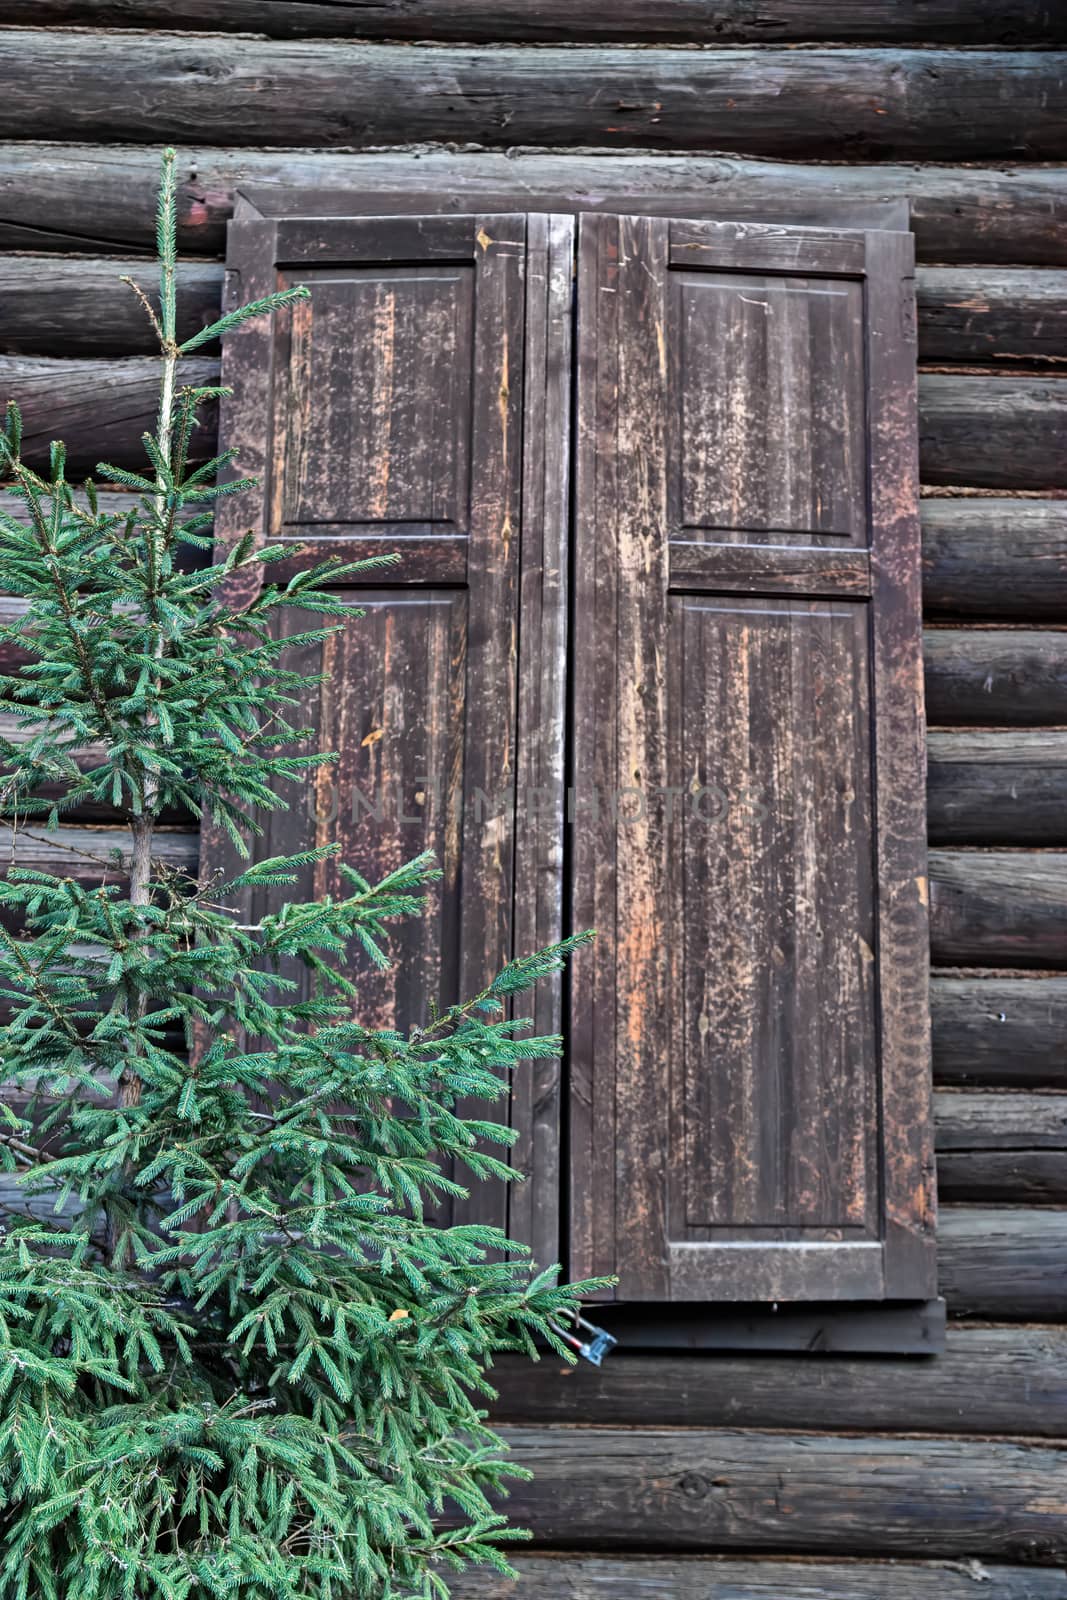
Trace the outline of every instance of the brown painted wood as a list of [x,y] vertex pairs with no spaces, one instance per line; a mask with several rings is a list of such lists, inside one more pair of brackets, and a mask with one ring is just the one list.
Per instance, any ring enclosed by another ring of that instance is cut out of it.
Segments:
[[[885,219],[859,218],[856,207],[909,200],[920,260],[1061,267],[1067,253],[1067,170],[1061,167],[986,168],[944,165],[812,165],[687,154],[662,155],[547,151],[471,152],[426,149],[373,153],[212,149],[198,133],[192,154],[179,153],[180,248],[198,256],[221,256],[237,186],[273,193],[281,203],[300,193],[315,214],[347,212],[353,194],[381,194],[384,211],[417,180],[420,189],[446,197],[456,210],[558,209],[563,201],[590,210],[633,209],[687,217],[712,204],[718,216],[818,221],[825,205],[845,206],[856,225],[887,226]],[[126,254],[152,251],[158,163],[154,150],[135,146],[17,142],[0,145],[0,245],[7,249]]]
[[[582,219],[579,272],[579,429],[576,596],[575,775],[577,805],[614,802],[614,815],[578,830],[573,914],[602,931],[592,969],[573,1005],[572,1211],[577,1272],[618,1271],[622,1300],[924,1298],[932,1289],[932,1250],[923,1184],[932,1175],[925,1073],[925,864],[917,721],[919,557],[914,436],[905,422],[914,404],[914,359],[906,292],[912,270],[908,237],[593,216]],[[777,593],[768,568],[761,598],[717,594],[717,552],[795,546],[810,559],[808,595],[819,595],[818,557],[871,546],[874,663],[870,660],[866,606]],[[872,676],[882,785],[874,828],[869,740]],[[874,481],[894,484],[869,526],[862,460],[870,450]],[[871,867],[876,841],[882,866],[878,938]],[[886,1139],[886,1212],[872,1181]],[[864,350],[864,298],[880,339]],[[681,542],[685,589],[677,592],[674,541]],[[876,1043],[876,990],[887,1025]]]
[[930,854],[931,900],[931,953],[935,965],[1064,969],[1067,965],[1067,853],[1047,851],[935,851]]
[[[131,276],[156,303],[160,273],[154,263],[133,259],[69,259],[28,255],[0,258],[0,303],[4,307],[0,328],[0,348],[4,353],[70,357],[158,355],[158,339],[144,310],[122,276]],[[222,265],[208,262],[180,262],[176,274],[178,339],[183,342],[219,316],[222,287]],[[217,345],[203,347],[206,355],[217,354]]]
[[1026,730],[1003,732],[933,731],[928,739],[927,818],[930,843],[944,845],[1012,845],[1067,846],[1067,732]]
[[1067,618],[1067,503],[1056,500],[975,497],[959,499],[926,499],[922,502],[924,611],[931,617],[1001,618],[1030,623]]
[[1062,364],[1067,357],[1067,271],[951,269],[929,267],[918,270],[919,358],[926,362],[1010,365],[1026,365],[1048,361]]
[[934,1073],[939,1083],[994,1087],[1054,1087],[1067,1090],[1067,979],[1056,977],[962,977],[935,974],[931,986]]
[[935,1098],[939,1194],[942,1200],[1037,1204],[1067,1201],[1067,1094],[1036,1094],[941,1092]]
[[[23,457],[29,465],[46,471],[50,441],[59,438],[67,443],[67,470],[70,475],[94,474],[101,461],[140,471],[145,463],[141,434],[153,425],[159,394],[159,362],[147,359],[67,361],[41,357],[0,357],[0,404],[15,398],[23,411]],[[190,357],[183,367],[183,380],[190,384],[217,384],[219,368],[217,360]],[[204,424],[193,439],[192,460],[207,460],[214,452],[215,417],[212,405],[203,409]]]
[[1067,1320],[1067,1209],[973,1206],[942,1206],[939,1218],[939,1284],[953,1316],[1050,1322]]
[[[584,1362],[572,1368],[547,1355],[535,1369],[517,1358],[499,1362],[491,1377],[499,1397],[490,1407],[493,1420],[515,1424],[557,1424],[768,1428],[818,1432],[847,1430],[1064,1437],[1067,1432],[1067,1329],[975,1327],[951,1325],[943,1354],[927,1360],[878,1356],[821,1358],[817,1355],[683,1354],[634,1355],[623,1341],[599,1370]],[[907,1405],[901,1405],[901,1387],[907,1390]]]
[[940,627],[925,631],[924,650],[927,715],[932,726],[974,727],[999,725],[1023,728],[1052,724],[1067,724],[1067,630],[1014,629],[1010,628],[972,629]]
[[511,1558],[520,1576],[513,1580],[488,1571],[469,1571],[449,1582],[455,1600],[629,1600],[790,1600],[975,1600],[976,1585],[987,1584],[998,1600],[1063,1600],[1067,1593],[1067,1574],[1054,1570],[963,1562],[958,1564],[888,1561],[861,1563],[655,1556],[625,1557],[586,1555],[519,1555]]
[[660,1549],[914,1556],[917,1549],[934,1556],[1061,1564],[1067,1547],[1062,1451],[1042,1444],[780,1433],[720,1429],[514,1428],[504,1430],[517,1462],[533,1469],[533,1481],[514,1486],[508,1514],[532,1529],[536,1542],[552,1547],[605,1547],[613,1551]]
[[[519,905],[524,950],[560,935],[562,814],[569,355],[561,312],[570,310],[571,219],[535,218],[500,214],[268,222],[245,201],[234,224],[229,262],[233,293],[258,292],[276,279],[308,282],[312,296],[268,325],[254,323],[227,344],[224,375],[236,391],[223,413],[223,437],[242,449],[242,468],[262,473],[265,487],[250,514],[263,540],[300,541],[300,553],[279,564],[282,572],[328,556],[400,551],[396,570],[357,578],[349,598],[365,611],[324,647],[308,648],[298,664],[310,679],[306,717],[341,761],[273,822],[262,848],[267,855],[337,838],[345,858],[375,879],[425,848],[433,849],[444,871],[429,917],[399,932],[394,971],[360,981],[363,1012],[383,1027],[422,1021],[428,995],[446,1001],[478,992],[515,948],[514,903]],[[553,1259],[558,1255],[558,1068],[553,1063],[515,1091],[512,1113],[531,1200],[510,1219],[513,1231]],[[503,1185],[482,1182],[454,1215],[468,1221],[508,1223]],[[215,530],[224,543],[249,525],[248,503],[233,514],[221,507]],[[538,1026],[559,1032],[559,993],[547,987],[538,1000]],[[340,888],[332,862],[309,874],[307,887],[320,893]]]
[[932,373],[920,377],[920,453],[924,484],[1002,489],[1047,490],[1067,486],[1067,383],[1051,377],[988,377]]
[[[1059,53],[868,49],[635,51],[606,46],[598,50],[430,47],[415,53],[382,44],[298,42],[281,46],[255,38],[99,33],[89,65],[82,38],[62,30],[10,29],[0,35],[0,137],[56,140],[218,142],[287,146],[353,147],[434,139],[512,145],[684,148],[796,159],[840,158],[844,125],[851,155],[867,160],[928,159],[934,149],[942,161],[1063,160],[1067,136],[1060,109],[1067,93],[1067,67]],[[137,86],[136,96],[114,93],[119,79]]]
[[[568,627],[571,474],[572,300],[576,225],[572,216],[538,214],[527,217],[528,262],[525,337],[526,389],[523,441],[523,531],[519,601],[516,881],[514,944],[516,951],[534,950],[560,940],[564,930],[564,882]],[[558,1058],[530,1062],[512,1081],[510,1120],[519,1133],[509,1159],[527,1180],[507,1193],[510,1236],[529,1242],[535,1260],[546,1265],[561,1255],[563,1072]],[[562,1028],[562,981],[553,977],[539,985],[532,998],[532,1017],[537,1034],[558,1034]]]
[[589,0],[539,0],[535,6],[524,0],[283,0],[8,0],[5,17],[8,24],[180,29],[253,32],[279,38],[375,38],[419,41],[650,42],[697,44],[854,41],[980,45],[1029,46],[1067,42],[1064,19],[1051,0],[879,0],[870,5],[857,0],[768,0],[756,7],[739,0],[708,9],[702,0],[621,0],[608,11]]

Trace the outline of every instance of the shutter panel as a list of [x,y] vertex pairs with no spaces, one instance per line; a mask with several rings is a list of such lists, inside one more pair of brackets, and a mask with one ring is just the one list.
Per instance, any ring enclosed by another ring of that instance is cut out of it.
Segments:
[[[350,601],[367,613],[295,664],[329,681],[309,686],[303,713],[325,750],[340,751],[339,765],[321,769],[313,793],[290,793],[291,811],[274,815],[257,853],[266,856],[339,840],[341,856],[373,879],[429,847],[444,870],[427,918],[397,927],[395,969],[377,975],[355,960],[360,1016],[376,1025],[403,1027],[426,1020],[426,1004],[476,993],[513,952],[516,896],[523,949],[559,937],[565,589],[569,331],[552,320],[562,293],[569,318],[573,220],[513,215],[265,219],[245,200],[230,231],[228,291],[234,302],[297,282],[309,285],[312,297],[267,322],[252,323],[227,342],[225,376],[236,392],[223,406],[224,441],[241,447],[240,471],[261,474],[257,521],[265,542],[300,543],[300,554],[270,567],[272,580],[335,554],[347,561],[384,551],[401,551],[402,563],[349,586]],[[453,1218],[512,1226],[551,1261],[558,1250],[558,1063],[534,1085],[516,1085],[517,1162],[533,1175],[537,1200],[508,1217],[502,1185],[478,1183]],[[248,498],[221,506],[219,533],[225,543],[248,527]],[[302,892],[341,891],[334,861],[308,872]],[[559,988],[539,996],[537,1023],[548,1032],[559,1029]],[[517,805],[521,785],[553,792],[531,816]],[[295,613],[282,624],[293,634],[314,621]]]
[[910,235],[585,215],[580,223],[575,561],[573,920],[600,933],[573,991],[570,1132],[573,1271],[618,1273],[620,1300],[770,1301],[926,1298],[934,1293],[932,1160],[927,1013],[927,934],[912,262]]

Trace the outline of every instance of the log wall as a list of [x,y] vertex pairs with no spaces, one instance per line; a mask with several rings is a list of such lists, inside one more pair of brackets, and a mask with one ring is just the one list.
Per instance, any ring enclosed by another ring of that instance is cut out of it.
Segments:
[[[149,287],[158,145],[181,146],[181,332],[205,326],[219,303],[226,222],[238,184],[260,194],[298,187],[316,208],[343,209],[347,191],[381,195],[383,210],[442,194],[456,208],[514,202],[541,209],[563,194],[589,208],[625,205],[681,214],[701,192],[709,215],[792,218],[847,201],[858,219],[907,199],[917,242],[933,984],[941,1282],[951,1317],[946,1354],[933,1359],[616,1352],[601,1372],[501,1366],[497,1413],[538,1478],[513,1500],[540,1549],[522,1558],[523,1584],[484,1574],[456,1584],[457,1595],[555,1600],[960,1600],[982,1592],[1009,1600],[1067,1600],[1067,817],[1067,8],[1053,0],[615,0],[29,0],[7,0],[0,39],[0,398],[20,398],[33,454],[63,435],[78,466],[134,461],[156,398],[151,346],[134,299],[112,285],[126,271]],[[90,878],[111,841],[106,815],[84,815],[60,841],[26,841],[36,864],[62,859]],[[173,862],[193,860],[196,835],[176,817],[162,844]],[[213,376],[218,351],[203,350],[199,376]]]

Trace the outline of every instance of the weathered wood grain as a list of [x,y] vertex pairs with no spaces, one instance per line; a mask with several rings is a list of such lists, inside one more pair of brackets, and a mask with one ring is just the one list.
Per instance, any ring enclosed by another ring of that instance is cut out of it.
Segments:
[[[102,881],[119,882],[124,878],[131,847],[129,833],[123,828],[101,827],[63,827],[49,834],[43,826],[19,826],[13,845],[11,828],[0,824],[0,861],[94,885]],[[153,859],[162,868],[196,874],[199,838],[193,829],[161,829],[156,830],[153,842]]]
[[921,267],[917,274],[919,358],[929,362],[1008,365],[1067,361],[1067,272],[1013,270],[1009,271]]
[[[193,156],[179,156],[180,246],[191,254],[221,256],[236,186],[285,197],[299,191],[313,214],[344,213],[350,194],[381,195],[384,211],[415,183],[427,193],[446,197],[456,210],[525,208],[551,211],[566,202],[590,209],[656,210],[677,216],[701,211],[727,217],[807,219],[829,203],[849,208],[909,199],[919,257],[932,262],[1061,266],[1067,255],[1067,170],[1061,167],[980,168],[945,165],[809,165],[694,154],[516,151],[457,152],[433,147],[366,153],[205,148],[198,130]],[[11,142],[0,147],[0,246],[6,249],[127,254],[152,251],[158,162],[155,151],[132,146]]]
[[1045,45],[1067,41],[1067,24],[1052,0],[828,0],[731,0],[710,10],[704,0],[620,0],[608,9],[590,0],[417,0],[8,0],[4,20],[9,24],[250,31],[278,38],[375,38],[419,41],[654,42],[697,44],[808,42],[819,40],[1021,46]]
[[1044,851],[959,851],[935,850],[930,852],[931,912],[931,956],[938,965],[1062,969],[1067,967],[1067,853]]
[[[153,427],[159,392],[160,363],[150,359],[68,361],[46,358],[0,356],[0,404],[15,398],[23,412],[23,454],[27,464],[46,471],[50,440],[59,439],[66,441],[68,475],[95,474],[99,462],[140,470],[145,462],[141,435]],[[215,453],[216,410],[213,404],[203,407],[201,427],[192,439],[191,459],[204,461]],[[189,385],[218,383],[219,361],[190,357],[182,365],[182,381]]]
[[924,484],[1042,491],[1067,485],[1067,379],[1027,376],[991,378],[937,373],[920,376],[920,454]]
[[[499,1362],[491,1378],[500,1398],[490,1406],[493,1420],[514,1424],[597,1423],[645,1426],[775,1428],[802,1431],[892,1431],[1067,1436],[1067,1328],[991,1328],[950,1325],[944,1352],[933,1358],[843,1357],[827,1360],[809,1355],[691,1354],[632,1354],[623,1342],[599,1370],[583,1362],[571,1368],[548,1356],[536,1368],[518,1359]],[[907,1406],[901,1406],[899,1384],[907,1387]]]
[[1067,845],[1067,731],[1022,731],[1000,732],[933,731],[928,737],[927,816],[930,843],[944,845]]
[[1066,1600],[1067,1574],[1056,1570],[967,1563],[885,1561],[869,1563],[654,1556],[629,1558],[588,1555],[520,1555],[511,1558],[520,1576],[512,1580],[490,1571],[469,1571],[449,1581],[454,1600],[610,1600],[979,1600],[985,1592],[994,1600]]
[[941,1207],[938,1228],[939,1286],[953,1316],[1054,1322],[1067,1320],[1067,1209],[963,1205]]
[[[158,355],[158,339],[140,302],[120,277],[129,274],[157,303],[160,272],[154,263],[133,259],[71,259],[28,255],[0,257],[0,348],[6,354],[72,357]],[[223,269],[216,263],[181,262],[177,270],[177,337],[181,342],[208,325],[220,315]],[[216,352],[208,345],[205,354]]]
[[736,1550],[806,1554],[915,1555],[1026,1560],[1056,1565],[1067,1551],[1067,1514],[1062,1451],[1047,1446],[981,1440],[968,1447],[956,1439],[915,1439],[694,1429],[514,1428],[503,1430],[517,1462],[533,1469],[533,1481],[515,1486],[508,1504],[510,1516],[531,1528],[537,1543],[571,1548],[596,1545],[618,1551],[668,1547],[677,1551]]
[[[26,412],[28,459],[44,460],[50,438],[65,437],[74,471],[89,470],[103,457],[122,465],[141,463],[140,434],[152,425],[157,396],[158,367],[147,358],[65,360],[48,356],[0,356],[0,399],[17,398]],[[1067,456],[1060,430],[1067,427],[1067,379],[1044,416],[1050,427],[1035,426],[1024,403],[1016,413],[1000,392],[1007,384],[1056,385],[1056,380],[924,376],[920,383],[921,470],[933,482],[940,463],[952,462],[953,481],[974,483],[996,474],[1012,479],[1011,454],[1018,447],[1021,461],[1013,477],[1021,488],[1030,476],[1040,477],[1046,485],[1067,477]],[[186,382],[216,382],[218,363],[198,356],[188,360]],[[988,405],[1000,415],[1000,429],[987,435],[973,427],[977,393],[979,409]],[[200,460],[214,449],[209,412],[196,440]],[[948,385],[931,395],[930,384]]]
[[1067,979],[1056,977],[962,977],[934,974],[931,986],[931,1017],[935,1077],[939,1083],[991,1087],[1042,1087],[1067,1088]]
[[[55,257],[28,255],[0,257],[0,295],[4,307],[0,345],[6,353],[70,356],[155,354],[154,332],[132,293],[118,281],[121,273],[133,276],[153,297],[158,291],[158,272],[153,263],[134,259]],[[917,272],[919,353],[922,360],[1002,365],[1067,360],[1067,272],[925,267]],[[218,316],[222,290],[222,267],[212,262],[181,262],[177,273],[178,333],[184,339]]]
[[922,503],[924,612],[931,617],[971,617],[1011,619],[1029,623],[1067,618],[1067,504],[1059,500],[1016,499],[984,496],[961,498],[927,498]]
[[941,1092],[935,1098],[939,1196],[946,1201],[1036,1204],[1067,1201],[1067,1094]]
[[941,627],[925,630],[924,649],[927,719],[932,726],[976,727],[998,725],[1024,727],[1067,723],[1067,630],[1013,629],[1006,628],[972,629]]
[[[1067,63],[1058,52],[852,49],[694,51],[558,48],[538,49],[433,46],[413,51],[389,45],[300,41],[280,45],[255,38],[98,33],[91,54],[76,32],[12,28],[0,34],[0,137],[161,143],[210,141],[276,146],[360,147],[427,140],[552,147],[582,144],[723,151],[796,159],[840,159],[845,128],[848,155],[860,160],[929,159],[934,150],[941,161],[1062,160],[1067,154]],[[137,87],[133,95],[115,92],[121,82]]]

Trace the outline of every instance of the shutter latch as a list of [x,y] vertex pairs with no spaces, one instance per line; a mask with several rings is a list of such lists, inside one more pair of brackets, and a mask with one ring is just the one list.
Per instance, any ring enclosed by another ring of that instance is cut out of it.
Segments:
[[617,1339],[607,1331],[595,1325],[582,1316],[579,1312],[575,1312],[570,1332],[559,1325],[554,1319],[550,1319],[550,1325],[555,1333],[584,1359],[597,1367],[601,1366],[603,1359],[617,1344]]

